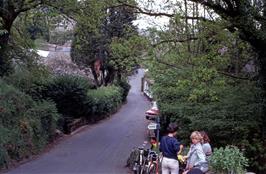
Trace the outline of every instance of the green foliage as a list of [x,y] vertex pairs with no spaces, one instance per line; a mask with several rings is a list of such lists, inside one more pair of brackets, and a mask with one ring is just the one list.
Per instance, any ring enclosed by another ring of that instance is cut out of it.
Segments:
[[214,149],[214,151],[209,161],[210,163],[210,167],[213,172],[223,174],[244,174],[245,172],[245,166],[246,168],[248,166],[248,162],[247,158],[245,158],[242,152],[240,152],[238,148],[233,146],[227,146],[224,148]]
[[110,47],[112,54],[112,56],[109,61],[110,65],[111,65],[118,71],[122,73],[127,74],[132,71],[133,68],[138,64],[140,57],[147,46],[147,41],[145,38],[135,35],[132,36],[128,38],[116,38],[112,39],[112,43],[111,43]]
[[[33,128],[34,133],[35,136],[33,140],[37,140],[44,138],[49,141],[53,140],[54,135],[56,127],[57,120],[60,118],[58,112],[57,114],[57,109],[54,103],[50,102],[44,100],[44,101],[39,102],[28,111],[27,110],[27,114],[31,115],[31,117],[35,118],[39,120],[40,120],[40,125],[35,124]],[[35,143],[36,145],[41,143]]]
[[62,75],[64,76],[59,76],[54,78],[46,87],[44,91],[42,91],[43,95],[43,98],[48,99],[49,99],[55,102],[59,113],[66,117],[78,118],[83,117],[90,113],[91,111],[90,105],[91,101],[87,98],[86,94],[89,89],[93,88],[93,85],[86,79],[81,77],[68,75]]
[[11,86],[6,84],[1,80],[0,81],[0,124],[0,148],[1,146],[0,155],[0,167],[7,165],[10,160],[19,160],[24,158],[28,158],[29,156],[42,150],[45,145],[52,140],[55,131],[55,127],[57,120],[59,117],[57,110],[54,104],[46,101],[36,103],[31,97]]
[[245,150],[245,155],[249,158],[250,166],[251,170],[257,173],[263,173],[260,171],[264,171],[266,170],[266,166],[265,161],[266,155],[265,142],[261,141],[261,138],[259,134],[255,133],[250,139]]
[[31,98],[31,97],[21,92],[13,87],[6,84],[1,80],[0,83],[0,87],[1,101],[0,99],[1,105],[1,125],[8,128],[11,128],[22,119],[28,115],[24,114],[34,105],[34,101]]
[[[232,144],[244,150],[245,156],[254,159],[249,161],[252,171],[256,169],[265,167],[265,161],[262,156],[265,154],[260,148],[264,143],[259,141],[263,124],[262,120],[263,116],[262,108],[263,102],[261,100],[262,92],[256,85],[256,81],[250,77],[256,76],[258,72],[245,72],[244,67],[250,59],[255,59],[254,53],[250,49],[250,45],[240,40],[236,33],[230,33],[224,29],[224,25],[222,21],[217,21],[217,23],[199,23],[197,27],[202,28],[201,33],[198,33],[198,40],[182,43],[171,44],[166,42],[160,43],[161,39],[166,40],[171,38],[176,35],[180,37],[180,33],[171,28],[167,32],[155,34],[153,32],[153,42],[159,42],[153,50],[149,52],[151,61],[147,63],[148,72],[150,76],[155,82],[152,89],[155,98],[158,102],[160,108],[162,131],[165,129],[169,122],[178,122],[182,128],[178,132],[180,137],[184,142],[189,143],[187,138],[193,130],[203,130],[207,131],[212,141],[212,146],[217,147],[225,146],[228,144]],[[259,157],[253,157],[260,153],[264,153]],[[190,43],[190,49],[187,48]],[[255,148],[252,144],[256,144]],[[178,27],[172,23],[173,26]]]
[[131,87],[129,83],[124,79],[119,81],[118,81],[114,84],[117,86],[121,87],[122,91],[122,102],[125,102],[127,98],[127,96]]
[[73,39],[73,31],[65,31],[63,32],[54,32],[51,37],[49,41],[49,43],[60,45],[64,45],[67,41],[69,41]]
[[[64,31],[58,32],[57,29],[58,26],[67,25],[69,20],[66,16],[62,15],[62,11],[60,11],[56,10],[58,9],[47,6],[44,7],[40,6],[41,7],[26,12],[20,15],[17,19],[14,24],[14,28],[20,28],[20,30],[13,30],[13,35],[17,36],[15,37],[16,41],[19,41],[20,45],[26,45],[21,42],[25,41],[23,42],[29,43],[37,39],[43,39],[50,43],[60,44],[62,45],[63,44],[70,39],[73,34],[72,32],[68,31]],[[62,4],[53,4],[54,7],[57,5],[64,6],[63,2],[60,3]],[[72,5],[73,5],[71,8],[75,9],[75,5],[71,4]]]
[[[71,59],[82,68],[90,68],[93,74],[96,86],[111,84],[115,78],[120,78],[124,75],[127,75],[137,63],[136,53],[140,53],[140,49],[136,48],[143,48],[140,42],[141,38],[137,36],[137,31],[132,22],[136,17],[133,8],[129,8],[118,3],[119,2],[115,0],[113,1],[85,1],[81,3],[85,10],[78,19],[71,51]],[[100,61],[101,72],[97,69],[94,64],[96,61]],[[136,4],[133,0],[125,1],[125,3]],[[103,77],[99,77],[99,73],[103,73]]]
[[[105,1],[101,1],[101,2],[93,0],[94,1],[83,1],[81,5],[81,6],[86,11],[82,11],[80,15],[77,19],[77,26],[76,26],[74,38],[72,44],[71,53],[71,57],[73,61],[74,62],[82,68],[91,66],[98,57],[96,56],[97,50],[102,44],[103,48],[106,43],[106,42],[101,36],[99,32],[99,26],[104,16],[104,14],[100,13],[102,9],[103,9],[105,5]],[[95,3],[98,2],[100,3]]]
[[[257,101],[255,93],[257,89],[246,84],[245,88],[243,88],[244,84],[242,84],[242,87],[233,87],[227,86],[222,88],[217,86],[214,90],[216,92],[214,102],[208,99],[201,98],[201,101],[191,102],[187,89],[176,91],[170,91],[165,87],[166,91],[160,90],[161,94],[160,95],[165,99],[161,103],[161,111],[165,121],[172,119],[172,122],[176,120],[184,125],[181,132],[185,139],[190,134],[188,133],[194,130],[207,130],[214,141],[213,145],[225,145],[229,143],[241,146],[246,146],[245,141],[249,139],[253,133],[258,131],[257,127],[260,126],[259,118],[255,119],[249,115],[260,115],[261,112],[260,105]],[[245,112],[243,112],[243,108],[245,108]],[[181,98],[176,99],[178,96]]]
[[12,85],[31,96],[34,100],[37,100],[42,99],[42,91],[46,89],[47,84],[51,82],[52,78],[51,75],[44,67],[40,66],[36,66],[34,67],[29,68],[21,67],[17,68],[15,72],[12,74],[6,77],[4,77],[4,79],[8,84]]
[[10,135],[9,131],[10,132],[7,128],[5,128],[2,126],[0,126],[0,168],[3,167],[7,167],[7,164],[10,159],[8,153],[7,148],[6,150],[5,145],[8,141],[8,136]]
[[105,87],[101,87],[96,90],[89,90],[87,94],[88,98],[89,98],[92,100],[93,110],[93,115],[90,119],[90,121],[97,121],[105,117],[110,115],[110,114],[115,112],[121,104],[122,102],[122,90],[120,87],[112,86],[109,86]]
[[99,47],[101,40],[100,41],[101,38],[94,32],[90,32],[84,33],[83,29],[81,27],[81,29],[77,29],[77,32],[80,30],[82,30],[79,32],[81,33],[76,33],[74,38],[73,41],[71,49],[71,57],[73,62],[74,62],[82,68],[87,66],[88,67],[93,66],[94,62],[98,57],[96,57],[96,53],[97,53],[96,49]]
[[[7,49],[8,45],[11,44],[20,48],[31,48],[34,46],[31,39],[34,39],[40,35],[42,35],[49,38],[49,34],[50,24],[53,20],[51,20],[57,12],[57,16],[61,14],[73,16],[73,12],[79,11],[77,5],[79,1],[73,0],[59,0],[53,1],[45,0],[25,1],[19,0],[15,1],[1,1],[0,16],[0,32],[1,30],[0,38],[1,42],[0,43],[0,75],[2,76],[8,74],[12,71],[13,68],[10,63],[14,61],[14,56],[9,53],[14,51],[11,49]],[[16,59],[20,60],[19,62],[23,61],[24,56],[16,56],[15,60]],[[12,39],[9,38],[12,34]],[[50,8],[51,5],[54,8]]]
[[[182,67],[180,69],[168,69],[162,65],[155,64],[156,66],[149,68],[155,80],[153,91],[158,101],[162,117],[161,120],[163,129],[165,128],[169,122],[178,121],[182,128],[179,132],[180,137],[186,141],[192,131],[197,130],[204,130],[208,132],[214,146],[223,146],[229,144],[233,144],[239,147],[246,149],[245,154],[248,158],[252,158],[254,155],[261,152],[258,147],[256,154],[252,143],[253,135],[260,133],[262,111],[261,108],[262,103],[258,99],[262,92],[256,87],[254,82],[228,79],[218,74],[216,70],[211,68],[207,69],[199,66],[191,68]],[[250,160],[250,166],[254,166],[257,162]],[[261,162],[260,166],[264,166]]]

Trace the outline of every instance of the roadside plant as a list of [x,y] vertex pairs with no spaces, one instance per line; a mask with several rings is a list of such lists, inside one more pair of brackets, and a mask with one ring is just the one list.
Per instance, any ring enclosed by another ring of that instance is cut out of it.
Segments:
[[33,100],[30,96],[19,90],[13,86],[7,84],[2,80],[0,78],[0,169],[3,167],[8,167],[9,163],[15,160],[21,160],[29,157],[33,154],[40,152],[47,144],[53,140],[56,127],[56,123],[60,115],[57,112],[56,105],[52,102],[43,100],[37,102]]
[[127,98],[127,96],[131,87],[129,83],[128,83],[126,79],[121,79],[123,80],[119,80],[114,84],[117,86],[121,88],[122,90],[122,102],[126,102]]
[[214,152],[210,158],[210,167],[213,172],[221,174],[244,174],[245,172],[245,167],[249,166],[248,165],[248,159],[244,157],[243,153],[236,147],[234,146],[227,146],[224,148],[222,147],[218,149],[214,149]]
[[102,119],[109,116],[109,115],[113,113],[121,106],[122,101],[123,89],[114,85],[110,85],[112,86],[101,87],[97,89],[89,90],[87,93],[87,98],[92,101],[92,110],[93,115],[88,118],[90,122],[94,122]]
[[88,90],[94,88],[92,84],[86,79],[82,77],[70,75],[61,75],[63,76],[58,76],[53,79],[51,83],[49,83],[43,91],[42,90],[44,100],[45,99],[49,99],[53,101],[55,103],[59,113],[66,117],[79,118],[85,116],[91,112],[90,107],[90,102],[87,97],[86,94]]

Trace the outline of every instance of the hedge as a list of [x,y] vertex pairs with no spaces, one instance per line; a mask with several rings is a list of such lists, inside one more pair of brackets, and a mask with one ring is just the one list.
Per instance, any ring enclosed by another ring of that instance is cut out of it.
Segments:
[[54,104],[48,101],[36,102],[28,95],[11,86],[6,84],[0,79],[0,114],[0,167],[7,165],[10,160],[20,160],[40,151],[52,138],[55,131],[56,122],[59,117],[57,110]]
[[12,74],[6,77],[3,78],[6,83],[15,87],[21,91],[29,95],[35,100],[42,100],[42,92],[46,86],[47,84],[51,83],[52,77],[50,73],[43,67],[35,67],[37,68],[29,69],[31,70],[24,68],[16,69],[16,71]]
[[42,94],[44,99],[49,99],[55,102],[59,113],[66,117],[76,118],[85,117],[91,113],[91,102],[89,98],[87,96],[87,91],[95,87],[89,83],[88,80],[81,77],[68,75],[64,75],[62,76],[58,76],[54,78],[53,79],[49,84],[48,83],[42,92]]
[[127,96],[131,87],[129,83],[124,79],[123,80],[117,81],[115,84],[115,85],[120,87],[122,90],[122,102],[125,102],[127,98]]
[[105,118],[116,111],[126,99],[128,93],[130,88],[129,84],[125,81],[116,84],[117,86],[113,85],[96,89],[87,79],[76,76],[67,75],[52,77],[44,71],[36,74],[26,70],[22,70],[0,80],[0,168],[8,164],[13,160],[21,160],[39,152],[44,148],[44,146],[53,140],[55,129],[61,128],[61,131],[70,117],[71,119],[84,117],[91,122],[95,122]]
[[89,90],[87,94],[88,98],[90,98],[92,101],[92,114],[88,119],[93,122],[104,118],[108,116],[112,113],[116,111],[121,104],[122,102],[122,97],[123,93],[121,88],[113,85],[113,86],[102,87],[97,89],[98,90]]

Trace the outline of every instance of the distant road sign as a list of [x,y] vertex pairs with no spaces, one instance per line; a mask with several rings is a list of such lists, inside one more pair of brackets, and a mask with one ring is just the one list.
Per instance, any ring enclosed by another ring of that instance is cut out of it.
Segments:
[[155,123],[150,123],[148,126],[149,131],[150,130],[154,130],[159,129],[159,124]]

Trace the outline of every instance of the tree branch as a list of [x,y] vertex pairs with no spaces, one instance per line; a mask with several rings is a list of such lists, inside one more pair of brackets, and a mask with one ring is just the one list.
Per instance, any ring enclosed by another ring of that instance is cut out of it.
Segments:
[[[107,7],[110,8],[114,8],[123,7],[127,7],[137,10],[134,13],[142,14],[150,16],[158,17],[159,16],[165,16],[170,18],[175,17],[176,14],[174,13],[155,12],[154,12],[151,10],[143,8],[143,9],[134,5],[129,4],[119,1],[120,4],[112,6]],[[203,17],[184,16],[179,17],[182,19],[200,20],[207,21],[212,21]]]
[[217,14],[221,15],[222,17],[226,19],[229,15],[231,11],[230,11],[227,9],[221,6],[220,4],[214,3],[212,1],[208,0],[188,0],[194,2],[199,3],[214,10]]
[[243,77],[237,76],[233,74],[221,71],[218,71],[218,73],[223,75],[229,77],[242,80],[253,80],[247,77]]
[[24,4],[23,2],[23,6],[19,9],[15,9],[15,12],[18,14],[29,10],[35,8],[40,5],[44,3],[43,2],[42,0],[35,1],[37,0],[31,0],[30,2],[29,0],[27,4]]
[[175,39],[163,40],[155,44],[152,44],[153,47],[155,47],[161,44],[166,43],[171,43],[171,42],[175,43],[180,42],[180,43],[189,41],[193,40],[197,40],[199,38],[196,37],[192,37],[194,38],[180,39]]
[[152,12],[152,10],[146,9],[145,8],[143,9],[137,6],[126,3],[119,1],[117,1],[121,4],[110,6],[107,8],[112,8],[125,7],[129,7],[129,8],[137,10],[136,12],[135,10],[135,13],[139,13],[144,14],[151,16],[160,16],[173,17],[176,15],[174,14],[161,12],[155,13],[157,12]]

